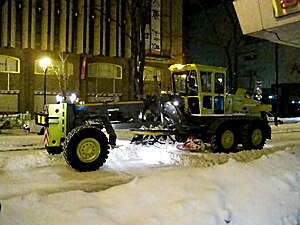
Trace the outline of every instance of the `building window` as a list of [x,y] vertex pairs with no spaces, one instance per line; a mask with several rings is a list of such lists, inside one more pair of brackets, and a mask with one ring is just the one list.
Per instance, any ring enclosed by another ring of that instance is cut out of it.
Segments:
[[156,77],[157,77],[157,81],[161,82],[162,73],[162,69],[154,67],[146,66],[144,68],[144,77],[143,75],[144,81],[156,81],[155,78]]
[[60,22],[61,6],[61,2],[59,1],[55,1],[55,10],[54,14],[55,12],[54,27],[54,48],[57,50],[59,50],[59,43],[60,39],[59,41],[60,33]]
[[42,8],[42,4],[40,1],[38,4],[37,2],[36,11],[36,30],[35,43],[36,45],[41,46],[41,40],[42,24],[42,12],[43,14]]
[[106,6],[105,13],[104,17],[105,15],[105,55],[108,56],[109,56],[111,44],[110,41],[110,30],[111,14],[111,0],[106,0],[105,4]]
[[[63,69],[63,64],[62,61],[56,60],[52,60],[52,66],[48,68],[47,75],[54,75],[63,73],[63,70],[64,70],[67,75],[72,75],[74,74],[73,69],[73,64],[71,63],[65,63],[65,68]],[[39,64],[40,62],[39,58],[38,60],[35,60],[35,72],[33,73],[40,75],[44,75],[44,71],[43,70],[40,66]]]
[[13,57],[5,55],[0,55],[0,72],[3,73],[20,73],[20,59]]
[[122,79],[122,67],[118,65],[114,64],[106,63],[89,63],[88,66],[88,76],[91,77],[99,78],[118,79]]

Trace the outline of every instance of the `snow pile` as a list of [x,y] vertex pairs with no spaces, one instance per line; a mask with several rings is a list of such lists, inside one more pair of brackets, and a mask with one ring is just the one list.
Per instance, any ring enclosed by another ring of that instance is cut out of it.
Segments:
[[[39,149],[44,148],[43,137],[43,136],[28,134],[24,131],[23,131],[22,135],[18,135],[6,134],[2,135],[0,141],[0,152],[3,151],[15,150],[30,149],[28,148],[35,149]],[[31,141],[29,145],[28,143],[28,140],[23,138],[25,137],[23,136],[30,137]]]
[[[113,187],[104,191],[90,193],[81,191],[73,191],[42,195],[35,191],[28,195],[2,200],[2,210],[0,214],[0,224],[7,225],[62,225],[95,225],[99,224],[112,225],[168,224],[177,225],[187,224],[208,225],[233,224],[238,225],[300,225],[300,145],[284,149],[286,151],[277,151],[269,155],[264,155],[260,158],[246,163],[230,158],[226,163],[209,167],[184,167],[180,166],[156,170],[147,176],[137,177],[129,183]],[[121,148],[131,148],[125,145]]]

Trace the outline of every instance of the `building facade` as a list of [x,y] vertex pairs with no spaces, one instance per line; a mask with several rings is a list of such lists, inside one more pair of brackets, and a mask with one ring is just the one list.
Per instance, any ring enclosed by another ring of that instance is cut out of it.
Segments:
[[300,48],[300,2],[297,0],[274,0],[270,1],[260,0],[252,1],[254,0],[235,0],[234,5],[243,33],[244,34],[268,40],[275,43],[292,46],[295,47]]
[[[27,111],[31,113],[42,110],[44,96],[48,103],[54,103],[56,95],[61,94],[58,77],[62,75],[68,80],[67,94],[76,93],[79,98],[87,102],[94,102],[106,96],[117,96],[122,100],[128,100],[134,98],[132,58],[132,22],[129,15],[131,11],[129,3],[135,1],[115,0],[6,0],[1,3],[0,32],[0,112],[23,112]],[[182,63],[182,0],[154,0],[152,4],[150,17],[146,26],[146,64],[144,76],[144,94],[153,93],[153,89],[157,84],[153,76],[157,76],[162,89],[166,90],[170,89],[168,67],[174,63]],[[52,61],[52,66],[45,71],[40,67],[39,60],[47,55]]]
[[[279,116],[285,117],[299,115],[300,110],[300,53],[299,49],[300,13],[299,4],[294,1],[289,1],[296,3],[288,10],[284,11],[278,9],[280,0],[265,1],[263,0],[236,0],[233,4],[228,1],[228,8],[221,4],[206,9],[196,8],[198,0],[190,0],[191,8],[194,9],[194,14],[190,13],[190,18],[189,29],[186,33],[190,35],[187,45],[189,49],[188,62],[226,67],[236,66],[237,70],[235,78],[237,82],[237,87],[245,88],[252,93],[256,91],[257,86],[261,87],[263,91],[262,97],[264,102],[273,104],[273,112],[277,111]],[[275,100],[275,88],[276,81],[278,84],[278,104]],[[235,19],[233,24],[229,19],[228,12],[233,13]],[[234,36],[238,37],[235,42]],[[226,90],[230,91],[229,86]]]

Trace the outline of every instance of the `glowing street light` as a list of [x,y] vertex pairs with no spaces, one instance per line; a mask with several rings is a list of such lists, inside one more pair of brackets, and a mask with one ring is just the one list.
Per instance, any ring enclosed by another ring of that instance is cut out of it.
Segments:
[[46,58],[42,58],[39,63],[40,67],[43,69],[44,73],[44,107],[46,104],[46,77],[47,71],[49,66],[51,66],[51,59],[48,57],[44,57]]
[[42,58],[39,63],[40,65],[43,70],[47,68],[51,65],[51,59],[48,57],[44,57],[46,58]]

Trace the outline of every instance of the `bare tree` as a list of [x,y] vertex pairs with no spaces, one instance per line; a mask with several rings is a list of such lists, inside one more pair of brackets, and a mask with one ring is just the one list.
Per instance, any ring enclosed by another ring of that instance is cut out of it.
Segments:
[[67,96],[68,86],[70,78],[70,72],[69,72],[67,67],[67,63],[66,63],[69,56],[69,53],[65,52],[59,52],[59,57],[61,61],[61,66],[59,67],[54,68],[55,74],[56,74],[59,85],[60,90],[64,98],[65,100]]
[[[135,94],[138,99],[142,98],[143,94],[143,88],[144,84],[143,79],[144,70],[146,53],[145,45],[146,41],[146,26],[151,16],[151,5],[157,1],[155,0],[122,0],[123,5],[126,9],[126,17],[128,21],[118,21],[112,16],[107,14],[105,10],[101,13],[108,17],[110,21],[116,23],[121,29],[124,23],[130,26],[130,32],[126,32],[126,29],[121,30],[129,39],[131,43],[131,56],[133,63],[133,74],[134,90]],[[120,1],[115,1],[111,0],[110,3],[113,8],[116,4],[120,4]],[[96,10],[101,10],[102,7],[96,6]]]
[[132,36],[131,38],[133,54],[132,55],[134,67],[134,81],[135,85],[134,85],[137,96],[139,99],[143,94],[143,86],[144,88],[143,79],[146,53],[145,48],[145,41],[146,35],[145,33],[146,25],[151,13],[151,0],[132,0],[131,10],[129,12],[131,19],[131,24]]
[[222,47],[226,56],[227,60],[228,67],[229,83],[230,88],[234,93],[237,89],[238,85],[238,50],[241,43],[243,37],[236,14],[233,7],[232,0],[214,0],[209,2],[204,0],[197,0],[199,1],[194,1],[191,7],[193,10],[192,14],[203,14],[206,22],[209,26],[209,31],[207,33],[195,36],[203,43],[207,43],[218,46]]

